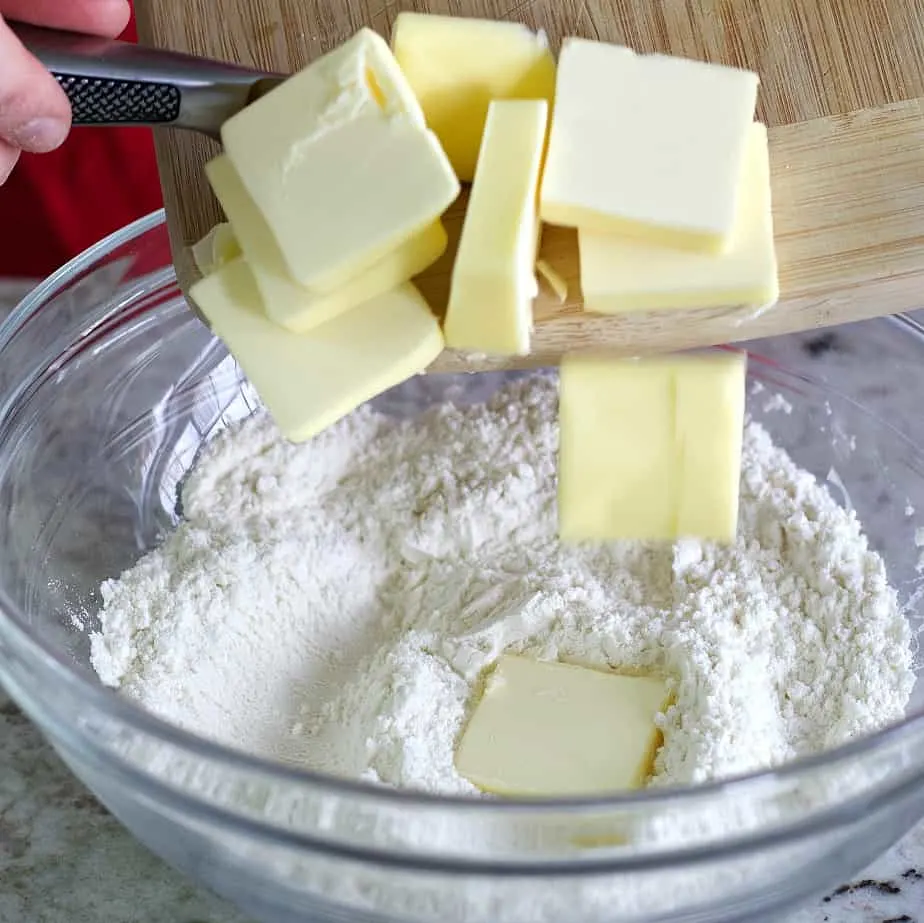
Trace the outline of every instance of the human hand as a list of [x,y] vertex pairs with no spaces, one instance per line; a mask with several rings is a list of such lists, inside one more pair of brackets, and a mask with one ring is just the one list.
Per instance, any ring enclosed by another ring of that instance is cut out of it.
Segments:
[[0,0],[0,185],[8,178],[22,151],[41,153],[55,149],[64,141],[70,129],[71,115],[69,102],[55,80],[34,57],[25,50],[5,22],[4,17],[36,25],[110,37],[118,35],[128,23],[130,13],[129,0]]

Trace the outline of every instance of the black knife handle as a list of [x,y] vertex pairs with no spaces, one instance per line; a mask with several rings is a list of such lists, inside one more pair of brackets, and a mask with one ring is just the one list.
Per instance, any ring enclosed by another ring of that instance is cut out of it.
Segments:
[[169,125],[179,118],[181,106],[181,92],[177,87],[166,83],[120,80],[73,74],[53,73],[55,77],[71,102],[73,125],[154,124]]

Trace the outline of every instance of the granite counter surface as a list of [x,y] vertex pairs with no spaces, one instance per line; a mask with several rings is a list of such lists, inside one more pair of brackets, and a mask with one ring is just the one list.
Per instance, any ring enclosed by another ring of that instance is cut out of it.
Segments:
[[[0,689],[0,923],[247,923],[247,919],[229,905],[190,882],[138,844],[67,769],[32,724]],[[813,901],[786,923],[924,923],[924,823],[861,875]],[[13,302],[21,287],[0,283],[0,317]],[[837,341],[824,333],[818,339],[820,353],[837,352]]]

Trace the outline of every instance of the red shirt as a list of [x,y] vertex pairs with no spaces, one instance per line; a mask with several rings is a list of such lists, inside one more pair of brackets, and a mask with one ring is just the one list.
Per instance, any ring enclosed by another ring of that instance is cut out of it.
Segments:
[[[45,155],[23,155],[7,183],[0,187],[0,220],[4,229],[0,255],[0,277],[43,277],[108,234],[163,205],[149,128],[75,128],[61,149]],[[134,16],[122,39],[136,40]]]

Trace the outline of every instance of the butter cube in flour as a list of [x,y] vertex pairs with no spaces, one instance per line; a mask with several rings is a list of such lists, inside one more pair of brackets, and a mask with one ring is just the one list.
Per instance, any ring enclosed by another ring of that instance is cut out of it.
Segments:
[[580,273],[586,311],[606,314],[636,311],[746,305],[766,306],[776,302],[779,292],[771,208],[770,175],[766,127],[754,122],[749,131],[737,215],[728,250],[721,254],[702,253],[658,246],[618,235],[579,230]]
[[305,332],[372,298],[391,290],[410,279],[437,259],[446,249],[448,239],[441,221],[437,220],[411,236],[376,262],[341,286],[329,292],[317,293],[296,282],[288,272],[280,250],[265,220],[254,204],[228,157],[222,154],[205,165],[207,177],[225,213],[235,230],[248,265],[252,271],[267,317],[294,332]]
[[742,352],[720,352],[694,356],[622,360],[591,356],[569,356],[562,362],[560,383],[559,532],[562,541],[634,539],[653,540],[696,537],[728,542],[734,540],[737,522],[746,360]]
[[560,797],[600,794],[641,787],[646,781],[662,738],[654,719],[668,705],[669,695],[665,682],[658,678],[621,675],[608,671],[504,655],[488,678],[483,696],[476,707],[461,738],[454,760],[458,773],[483,790],[501,795]]
[[528,354],[532,319],[532,301],[538,291],[534,270],[539,231],[536,199],[547,118],[547,103],[543,100],[508,100],[491,102],[474,181],[453,270],[444,329],[448,346],[495,354]]
[[758,79],[752,72],[665,55],[638,55],[624,47],[574,38],[564,41],[558,68],[555,110],[541,192],[540,214],[544,221],[595,232],[621,234],[658,244],[719,253],[728,246],[735,220],[747,136],[754,116]]
[[364,28],[348,41],[319,59],[228,120],[221,129],[225,151],[280,248],[287,271],[295,281],[320,293],[342,286],[418,232],[434,222],[459,193],[459,183],[435,135],[427,129],[422,110],[383,38]]
[[294,441],[305,441],[376,395],[424,370],[443,348],[443,338],[438,324],[420,293],[408,283],[348,311],[302,335],[290,332],[266,318],[253,276],[243,258],[237,258],[193,286],[190,295],[218,336],[224,341],[259,394],[283,435]]
[[480,19],[402,12],[396,18],[392,35],[392,47],[396,58],[421,105],[428,124],[440,140],[459,178],[465,182],[473,179],[489,105],[493,99],[545,99],[551,107],[555,89],[555,62],[544,35],[534,33],[522,24]]

